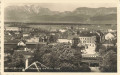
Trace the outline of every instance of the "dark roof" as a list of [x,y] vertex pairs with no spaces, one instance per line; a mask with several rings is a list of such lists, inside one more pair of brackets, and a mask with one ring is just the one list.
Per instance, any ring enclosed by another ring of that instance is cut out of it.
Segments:
[[102,44],[113,44],[113,41],[109,40],[105,40]]
[[79,36],[84,37],[89,37],[94,36],[98,36],[98,34],[96,33],[83,33],[85,32],[81,33],[80,32]]
[[72,40],[74,38],[79,38],[79,35],[72,35],[67,38],[68,40]]

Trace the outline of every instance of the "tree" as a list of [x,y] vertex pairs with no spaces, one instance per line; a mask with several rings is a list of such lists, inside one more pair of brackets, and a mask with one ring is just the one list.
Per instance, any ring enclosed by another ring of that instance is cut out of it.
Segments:
[[81,67],[79,67],[79,70],[82,72],[91,72],[91,68],[90,70],[89,65],[84,63],[84,64],[81,65]]
[[72,45],[74,48],[77,47],[80,42],[80,39],[76,37],[74,38],[73,39],[73,44]]
[[100,65],[100,70],[103,72],[117,72],[117,54],[112,50],[111,50],[107,52],[106,53],[102,58],[102,61]]
[[40,44],[37,44],[36,49],[34,52],[34,61],[37,61],[42,62],[42,56],[47,53],[51,52],[49,46]]
[[57,68],[60,62],[58,58],[57,54],[53,53],[55,52],[49,52],[51,53],[47,53],[42,56],[42,62],[47,66],[54,69],[55,68]]
[[106,52],[107,48],[105,46],[101,45],[99,48],[99,53],[102,57]]
[[14,67],[21,68],[19,67],[24,67],[25,65],[25,59],[23,55],[24,54],[18,53],[20,52],[15,52],[12,57],[12,66]]
[[51,43],[56,42],[57,42],[58,37],[55,35],[50,35],[49,40]]
[[77,71],[82,72],[83,70],[81,69],[84,69],[85,72],[85,69],[88,69],[88,67],[86,68],[81,67],[80,63],[81,63],[82,56],[81,54],[81,50],[82,48],[77,46],[76,48],[71,48],[71,45],[69,44],[63,43],[59,43],[51,47],[48,45],[40,47],[38,51],[36,53],[35,58],[37,58],[36,61],[38,61],[49,67],[54,69],[55,68],[61,68],[61,72],[62,71],[64,70],[68,72],[71,71],[75,71],[73,72]]
[[75,71],[76,67],[74,64],[68,63],[64,62],[66,63],[61,63],[60,66],[60,70],[63,72],[70,72]]

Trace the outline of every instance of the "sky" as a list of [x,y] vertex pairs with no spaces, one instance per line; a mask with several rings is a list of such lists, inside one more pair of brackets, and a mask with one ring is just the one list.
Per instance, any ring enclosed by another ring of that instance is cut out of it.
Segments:
[[117,7],[117,0],[46,0],[48,1],[44,0],[28,0],[30,1],[26,0],[19,0],[21,1],[15,0],[8,0],[10,1],[6,0],[5,1],[5,7],[13,5],[17,6],[15,5],[19,6],[23,6],[25,4],[30,5],[34,4],[32,5],[38,5],[45,8],[48,8],[53,11],[62,11],[60,12],[68,11],[72,11],[79,7],[88,7],[92,8],[105,7]]

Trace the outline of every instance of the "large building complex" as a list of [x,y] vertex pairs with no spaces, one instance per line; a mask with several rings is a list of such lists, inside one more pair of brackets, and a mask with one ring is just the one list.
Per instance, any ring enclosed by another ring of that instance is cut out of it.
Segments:
[[91,54],[91,53],[94,54],[95,53],[96,45],[96,36],[82,36],[78,37],[80,38],[80,44],[85,45],[86,46],[85,50],[88,55],[88,53]]

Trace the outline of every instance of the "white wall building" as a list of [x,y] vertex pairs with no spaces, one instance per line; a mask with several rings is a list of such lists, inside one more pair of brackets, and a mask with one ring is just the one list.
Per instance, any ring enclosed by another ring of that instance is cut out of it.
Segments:
[[107,40],[114,39],[116,37],[111,33],[107,33],[105,36],[106,41]]
[[72,40],[64,39],[58,39],[58,41],[56,42],[63,43],[72,43]]
[[31,38],[26,40],[28,42],[39,42],[39,37],[35,37]]
[[23,34],[23,37],[28,37],[30,35],[26,33],[27,34]]
[[19,28],[17,27],[5,27],[5,31],[19,31]]
[[66,31],[67,30],[61,29],[58,31],[62,32],[62,33]]
[[82,45],[87,45],[87,46],[86,50],[85,48],[86,54],[95,54],[96,44],[95,40],[96,42],[96,36],[81,36],[83,37],[79,37]]
[[20,46],[26,46],[26,44],[22,41],[20,41],[20,43],[19,41],[17,45]]

